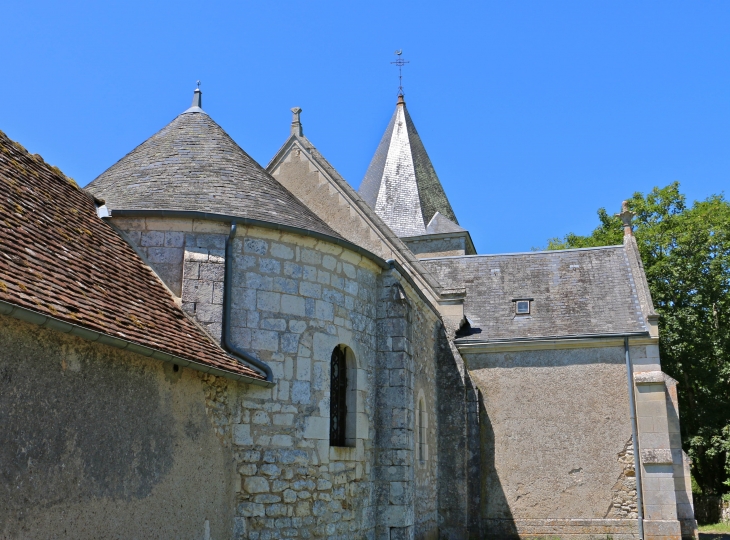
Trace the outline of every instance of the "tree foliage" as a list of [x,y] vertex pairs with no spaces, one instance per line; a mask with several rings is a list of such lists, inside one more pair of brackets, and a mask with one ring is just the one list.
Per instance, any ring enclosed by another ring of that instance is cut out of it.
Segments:
[[[692,473],[705,494],[717,494],[730,491],[730,203],[721,196],[714,195],[689,207],[676,182],[662,188],[656,188],[646,195],[636,192],[628,202],[631,210],[636,213],[634,231],[641,254],[655,307],[660,316],[660,350],[663,371],[679,381],[678,389],[683,446],[692,459]],[[572,234],[549,240],[548,250],[622,244],[623,231],[620,219],[601,208],[598,212],[600,224],[588,237]]]

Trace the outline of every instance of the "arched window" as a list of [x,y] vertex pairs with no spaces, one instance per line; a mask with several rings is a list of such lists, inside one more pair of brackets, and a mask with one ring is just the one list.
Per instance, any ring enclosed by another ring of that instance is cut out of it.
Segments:
[[347,371],[346,352],[343,346],[339,345],[332,352],[331,360],[330,411],[330,446],[346,446],[347,416]]

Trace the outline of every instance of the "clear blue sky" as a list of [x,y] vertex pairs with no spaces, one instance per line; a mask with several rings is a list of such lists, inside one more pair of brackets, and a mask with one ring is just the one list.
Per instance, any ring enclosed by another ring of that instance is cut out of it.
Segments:
[[623,198],[678,179],[691,201],[725,190],[730,176],[730,1],[643,1],[317,2],[41,2],[29,0],[3,4],[0,26],[3,48],[0,129],[84,185],[188,107],[197,78],[202,81],[204,109],[250,154],[264,166],[288,136],[291,106],[302,106],[305,133],[351,184],[357,188],[394,108],[397,90],[397,69],[389,64],[397,47],[410,62],[404,72],[407,105],[461,224],[470,230],[479,252],[524,251],[568,232],[587,233],[596,225],[595,211],[602,206],[617,212]]

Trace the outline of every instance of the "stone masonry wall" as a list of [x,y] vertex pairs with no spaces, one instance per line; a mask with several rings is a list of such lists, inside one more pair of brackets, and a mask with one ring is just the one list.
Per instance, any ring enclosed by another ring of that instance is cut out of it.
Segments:
[[[438,420],[435,385],[436,355],[444,346],[441,320],[394,270],[385,272],[366,258],[327,242],[262,228],[239,226],[233,245],[232,341],[272,366],[276,385],[270,389],[208,377],[212,389],[207,406],[223,439],[229,441],[235,455],[235,538],[260,539],[289,537],[368,538],[380,538],[436,538],[438,526],[437,507]],[[183,308],[215,338],[221,338],[225,271],[225,246],[230,224],[192,220],[148,220],[117,220],[117,226],[133,238],[164,238],[182,233],[181,258],[184,262],[180,287]],[[348,384],[355,386],[355,440],[351,447],[329,447],[329,374],[332,349],[341,344],[350,348],[355,361],[348,368]],[[426,456],[422,463],[416,459],[416,398],[425,402]]]
[[146,260],[160,278],[175,295],[181,297],[182,291],[183,258],[185,239],[183,230],[169,230],[170,220],[154,221],[150,219],[149,228],[145,219],[133,220],[126,219],[120,220],[115,218],[112,223],[123,229],[126,238]]
[[[437,332],[440,324],[438,320],[407,285],[403,285],[397,271],[382,273],[379,284],[376,389],[376,445],[377,449],[375,475],[376,538],[394,540],[437,537],[437,501],[436,497],[437,453],[437,429],[435,379],[435,357]],[[415,431],[416,403],[420,396],[425,399],[427,418],[426,458],[422,464],[415,454],[418,435]]]
[[[247,519],[248,538],[275,538],[297,534],[301,538],[366,536],[373,526],[371,502],[372,481],[373,401],[372,385],[375,347],[375,283],[379,268],[355,254],[331,244],[261,229],[240,229],[233,246],[235,260],[232,318],[233,341],[240,347],[253,352],[272,367],[277,384],[273,389],[250,389],[240,395],[241,419],[233,431],[234,444],[239,448],[242,488],[239,497],[238,515]],[[348,366],[348,384],[357,386],[356,442],[352,447],[329,447],[329,386],[331,353],[339,343],[348,346],[354,353],[355,365]]]
[[[425,444],[423,460],[415,456],[415,485],[414,489],[415,539],[434,539],[438,537],[438,493],[436,488],[438,479],[438,432],[439,424],[437,414],[438,402],[436,388],[436,362],[441,347],[442,327],[441,321],[433,313],[416,295],[412,293],[411,346],[413,352],[414,374],[414,397],[417,399],[422,396],[425,404]],[[414,450],[419,442],[418,433],[414,430]]]
[[[375,522],[371,508],[373,467],[373,398],[372,385],[375,348],[375,285],[380,268],[368,260],[332,244],[305,237],[260,228],[239,226],[233,245],[233,291],[231,315],[232,339],[236,345],[271,365],[277,386],[270,388],[235,383],[211,376],[216,388],[207,403],[223,437],[229,440],[235,454],[236,500],[235,537],[240,538],[325,537],[370,536]],[[182,235],[181,249],[184,262],[181,283],[182,305],[214,338],[221,339],[225,269],[225,246],[230,224],[195,220],[148,220],[117,220],[116,225],[134,239]],[[348,383],[355,387],[355,444],[351,447],[329,447],[329,379],[331,350],[341,343],[353,350],[354,364],[348,371]]]

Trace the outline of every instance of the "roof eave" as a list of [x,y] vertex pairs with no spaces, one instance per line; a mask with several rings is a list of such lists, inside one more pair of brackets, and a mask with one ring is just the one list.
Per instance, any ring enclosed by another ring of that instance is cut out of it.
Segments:
[[27,309],[9,302],[0,300],[0,315],[6,315],[32,324],[79,337],[85,340],[104,344],[152,358],[190,368],[205,373],[264,387],[273,387],[274,383],[211,366],[149,347],[77,325]]
[[657,338],[651,336],[649,331],[636,331],[632,332],[597,334],[584,334],[553,336],[506,338],[492,339],[476,339],[468,337],[454,339],[454,344],[461,353],[479,353],[530,350],[535,350],[577,348],[590,348],[619,346],[624,338],[630,338],[632,345],[653,344],[657,343]]
[[161,217],[180,218],[203,219],[213,221],[235,222],[242,225],[248,225],[277,230],[311,237],[335,244],[353,251],[370,260],[383,269],[391,268],[382,258],[363,248],[344,239],[307,229],[244,217],[198,211],[178,210],[167,210],[131,209],[121,210],[111,209],[111,217],[145,217],[150,216]]

